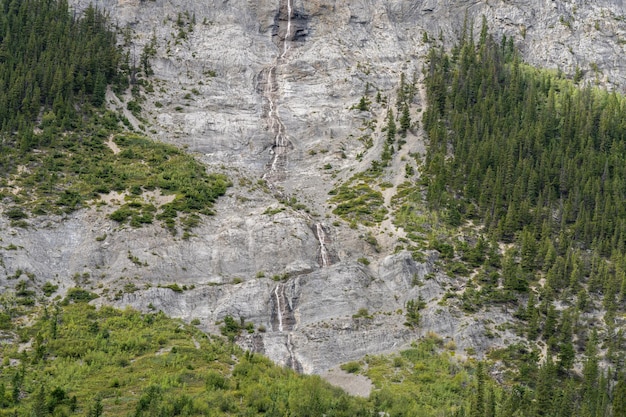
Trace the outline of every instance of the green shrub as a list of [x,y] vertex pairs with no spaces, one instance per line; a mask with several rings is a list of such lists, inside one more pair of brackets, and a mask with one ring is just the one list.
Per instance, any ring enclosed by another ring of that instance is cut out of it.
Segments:
[[10,330],[14,327],[13,326],[10,315],[3,312],[0,312],[0,330]]
[[357,313],[352,316],[354,318],[372,318],[372,317],[369,313],[368,309],[366,308],[360,308]]
[[21,208],[17,207],[12,207],[4,212],[5,216],[11,220],[20,220],[28,217],[28,216]]
[[361,370],[361,366],[359,362],[355,361],[351,361],[341,365],[340,368],[346,372],[351,373],[357,373]]
[[50,297],[58,288],[58,285],[54,285],[49,282],[47,282],[42,286],[42,290],[44,294],[46,297]]
[[64,303],[66,304],[70,302],[79,303],[87,303],[90,301],[99,297],[98,295],[90,292],[79,287],[75,287],[69,289],[65,298]]
[[175,292],[179,293],[183,292],[183,290],[177,283],[173,283],[165,286],[162,288],[168,288]]
[[226,336],[229,340],[233,341],[241,332],[242,328],[242,325],[236,321],[235,322],[234,317],[228,315],[224,317],[224,325],[220,327],[220,331],[222,335]]
[[227,380],[223,375],[216,371],[211,370],[206,373],[205,382],[206,388],[210,390],[222,390],[227,388]]

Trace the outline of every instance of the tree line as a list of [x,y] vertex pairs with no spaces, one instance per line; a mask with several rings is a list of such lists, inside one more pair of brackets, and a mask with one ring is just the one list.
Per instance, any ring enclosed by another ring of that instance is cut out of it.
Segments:
[[[463,261],[480,268],[462,297],[462,308],[473,312],[487,302],[504,303],[517,308],[516,316],[523,323],[517,332],[531,341],[540,340],[548,346],[542,366],[535,351],[516,345],[506,354],[519,359],[513,363],[518,384],[505,393],[499,409],[509,408],[503,415],[560,416],[623,415],[624,375],[614,371],[623,367],[625,346],[621,315],[626,304],[626,117],[626,98],[620,94],[589,86],[581,87],[558,71],[539,70],[524,64],[512,40],[504,36],[498,42],[490,35],[484,19],[478,39],[467,23],[459,43],[448,52],[441,46],[432,46],[425,69],[428,104],[423,120],[429,143],[421,180],[429,207],[443,213],[448,225],[455,227],[471,223],[479,225],[482,235],[475,243],[459,242],[448,249],[459,252]],[[573,369],[577,357],[582,365],[582,376]],[[598,325],[597,333],[590,325]]]
[[53,112],[47,117],[66,130],[76,127],[80,122],[80,114],[85,103],[100,107],[104,101],[107,85],[117,79],[121,54],[116,45],[116,33],[110,29],[104,14],[92,6],[88,7],[83,15],[76,17],[72,15],[65,0],[0,0],[0,89],[4,92],[0,97],[0,128],[4,137],[3,146],[13,146],[13,138],[22,150],[27,151],[38,144],[38,136],[33,134],[33,129],[43,112]]

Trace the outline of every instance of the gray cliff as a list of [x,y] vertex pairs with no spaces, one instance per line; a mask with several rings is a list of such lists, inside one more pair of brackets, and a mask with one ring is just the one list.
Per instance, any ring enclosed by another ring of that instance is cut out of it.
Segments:
[[[626,85],[626,62],[622,59],[626,37],[626,7],[622,1],[480,0],[153,0],[70,0],[78,13],[91,3],[106,11],[120,28],[129,28],[135,58],[154,36],[158,49],[152,60],[154,92],[148,93],[142,117],[147,120],[146,133],[155,139],[187,147],[212,171],[226,172],[234,184],[215,206],[217,215],[205,218],[189,239],[173,236],[158,224],[140,228],[122,227],[106,217],[116,204],[93,206],[63,218],[32,218],[30,228],[14,228],[1,216],[0,225],[2,269],[8,278],[20,272],[40,286],[47,282],[59,285],[59,295],[78,284],[101,295],[93,302],[162,312],[190,321],[197,318],[203,330],[219,333],[219,322],[227,315],[253,323],[255,331],[237,339],[243,347],[264,353],[277,362],[306,373],[321,373],[341,363],[370,354],[395,351],[431,331],[456,344],[459,353],[470,347],[479,354],[517,340],[509,330],[493,331],[512,320],[512,312],[498,308],[470,316],[440,301],[445,292],[463,289],[464,279],[449,278],[438,269],[436,252],[426,252],[423,261],[415,261],[408,251],[393,252],[403,234],[388,219],[379,226],[352,228],[332,214],[327,192],[378,158],[384,138],[379,126],[372,131],[374,146],[365,153],[359,140],[365,119],[383,120],[387,111],[374,103],[369,113],[352,110],[368,86],[393,99],[402,72],[419,80],[429,45],[424,36],[450,44],[460,35],[466,16],[477,32],[483,15],[496,37],[513,37],[529,63],[573,74],[580,67],[584,83],[597,83],[623,92]],[[426,303],[418,329],[405,326],[405,302],[421,296]],[[392,162],[392,172],[404,171],[400,156],[424,151],[424,138],[418,130]],[[20,279],[0,278],[0,291],[10,291]],[[307,210],[296,210],[278,201],[295,197]],[[395,186],[405,180],[401,174],[386,178]],[[423,94],[415,95],[415,109],[425,105]],[[378,248],[364,239],[370,233],[378,240]],[[111,107],[120,105],[109,93]],[[183,291],[167,288],[176,283]],[[179,35],[181,18],[185,36]]]

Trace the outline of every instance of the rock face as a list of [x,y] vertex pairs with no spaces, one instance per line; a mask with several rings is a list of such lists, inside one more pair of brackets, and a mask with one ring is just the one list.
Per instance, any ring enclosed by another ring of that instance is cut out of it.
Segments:
[[[511,312],[498,310],[469,316],[438,303],[448,289],[463,286],[463,281],[451,279],[438,272],[435,253],[416,263],[408,252],[392,253],[402,232],[387,222],[382,227],[352,229],[332,215],[327,200],[330,189],[368,166],[380,150],[385,137],[374,137],[374,147],[365,154],[359,141],[364,121],[384,118],[386,110],[374,104],[368,114],[352,109],[368,89],[392,98],[402,73],[419,78],[430,39],[440,39],[449,46],[459,35],[466,17],[477,34],[483,15],[496,36],[513,37],[529,62],[573,74],[579,66],[587,83],[600,83],[623,92],[626,81],[626,67],[623,59],[626,24],[623,1],[475,0],[227,0],[70,0],[78,13],[91,3],[106,11],[120,28],[129,28],[135,57],[153,37],[157,41],[157,54],[151,59],[153,92],[148,94],[143,116],[149,121],[148,136],[187,147],[212,169],[226,172],[235,184],[216,206],[217,216],[205,219],[188,240],[173,236],[156,224],[141,229],[123,228],[105,217],[114,207],[87,208],[65,219],[39,218],[27,229],[15,229],[0,219],[4,275],[29,274],[38,286],[48,281],[60,285],[59,293],[79,284],[102,295],[96,302],[159,311],[188,320],[199,319],[203,329],[219,333],[219,321],[228,315],[253,323],[256,332],[242,335],[238,343],[299,371],[318,373],[367,354],[394,351],[430,331],[455,342],[459,351],[472,347],[479,355],[491,347],[516,341],[508,331],[494,332],[492,327],[511,321]],[[421,296],[427,304],[418,330],[405,326],[404,303]],[[420,134],[407,137],[406,152],[420,152],[425,145]],[[0,279],[0,291],[13,288],[20,279]],[[377,249],[363,238],[374,232],[382,246]],[[299,204],[307,210],[287,208],[277,200]],[[392,169],[404,169],[398,159]],[[418,94],[414,104],[425,105]],[[369,265],[356,261],[367,257]]]

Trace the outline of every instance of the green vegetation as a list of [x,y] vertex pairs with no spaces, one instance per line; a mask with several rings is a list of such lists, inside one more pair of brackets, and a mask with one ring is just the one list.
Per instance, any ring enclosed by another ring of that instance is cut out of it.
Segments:
[[372,166],[364,172],[355,175],[346,182],[337,188],[330,191],[331,197],[329,201],[337,205],[332,212],[347,221],[352,221],[361,223],[365,225],[372,225],[375,223],[380,223],[384,218],[388,211],[384,206],[384,200],[381,192],[373,189],[370,185],[375,182],[382,172],[382,166],[377,161],[373,161]]
[[[72,415],[143,416],[257,415],[261,414],[281,416],[290,413],[303,416],[332,415],[365,415],[365,401],[354,399],[322,382],[318,377],[302,377],[288,370],[279,368],[263,357],[244,352],[218,338],[209,338],[195,328],[167,318],[162,313],[144,314],[131,310],[119,311],[105,306],[98,310],[84,303],[75,303],[62,307],[48,307],[32,326],[18,329],[21,339],[33,341],[33,348],[18,352],[18,344],[2,344],[0,354],[5,359],[0,372],[0,415],[68,416]],[[93,409],[100,409],[101,414],[93,414]]]
[[[17,132],[11,139],[12,144],[3,141],[2,150],[12,145],[24,151],[47,143],[55,136],[53,128],[73,129],[81,123],[81,115],[76,105],[92,104],[97,107],[103,104],[107,84],[117,81],[121,75],[117,69],[122,57],[116,46],[116,34],[108,29],[105,17],[93,7],[88,7],[82,19],[73,19],[68,10],[67,3],[58,1],[30,0],[1,0],[0,28],[2,47],[0,54],[0,90],[7,93],[0,95],[0,125],[2,132]],[[35,121],[43,109],[44,132],[38,135],[33,132]]]
[[[430,51],[426,79],[429,107],[424,116],[424,123],[430,142],[419,183],[405,182],[392,200],[395,224],[404,228],[408,239],[415,244],[410,250],[434,249],[441,255],[439,264],[450,277],[468,277],[464,292],[448,294],[468,314],[500,303],[518,309],[517,317],[531,329],[519,327],[518,332],[542,338],[549,346],[551,355],[569,355],[573,339],[587,340],[589,319],[580,315],[592,312],[601,318],[600,337],[607,345],[611,363],[616,367],[625,354],[623,333],[615,333],[623,324],[624,301],[626,297],[626,257],[623,238],[626,219],[623,192],[626,130],[621,115],[626,99],[619,94],[591,88],[581,89],[558,73],[534,69],[523,64],[510,39],[504,38],[496,45],[484,24],[478,42],[468,32],[450,54],[436,46]],[[575,350],[580,354],[585,343],[579,342]],[[578,332],[572,337],[572,326]]]
[[[78,301],[62,306],[50,306],[42,311],[31,326],[17,328],[20,340],[31,340],[32,348],[20,351],[17,342],[2,344],[0,354],[4,359],[0,374],[0,416],[24,415],[47,416],[95,415],[118,416],[233,415],[372,416],[383,410],[393,415],[412,415],[416,403],[428,402],[431,416],[468,405],[472,390],[472,365],[456,363],[447,356],[438,355],[432,342],[421,344],[397,358],[372,357],[367,359],[367,375],[371,376],[378,388],[369,400],[351,397],[325,383],[318,376],[303,376],[276,366],[262,356],[244,352],[220,338],[207,336],[193,327],[165,317],[162,313],[144,314],[129,309],[121,311],[106,307],[97,309],[83,302]],[[348,372],[361,372],[362,367],[357,361],[343,366]],[[239,324],[230,317],[224,326],[241,332]],[[424,394],[439,393],[432,397]],[[433,384],[435,374],[438,382]]]
[[330,203],[338,203],[333,212],[348,221],[355,220],[367,225],[381,222],[387,212],[381,192],[373,189],[367,184],[363,183],[355,185],[342,184],[338,189],[334,190],[335,196],[330,199]]
[[373,317],[369,312],[367,308],[360,308],[357,313],[352,316],[354,318],[363,318],[370,319]]
[[[427,85],[430,105],[423,120],[431,140],[422,177],[427,201],[432,209],[443,211],[448,226],[457,227],[469,221],[482,224],[488,237],[474,242],[450,242],[472,268],[484,264],[482,279],[489,289],[499,281],[507,292],[498,297],[503,301],[513,301],[516,293],[528,293],[542,277],[547,281],[541,288],[542,302],[549,303],[559,296],[568,301],[583,288],[591,295],[599,295],[606,313],[604,322],[610,329],[616,326],[616,312],[623,309],[622,301],[626,298],[626,254],[624,246],[626,231],[626,199],[622,198],[626,173],[626,132],[621,115],[626,99],[618,94],[589,88],[579,90],[572,82],[552,73],[533,69],[522,64],[511,42],[505,38],[500,45],[494,43],[484,25],[477,45],[468,34],[450,56],[435,48],[430,52]],[[501,264],[494,252],[497,240],[509,246]]]
[[[471,363],[458,362],[448,353],[442,352],[443,341],[435,335],[431,335],[419,344],[413,344],[412,348],[394,357],[376,356],[364,358],[368,369],[363,373],[371,378],[376,388],[371,397],[373,401],[380,409],[384,409],[391,415],[437,416],[438,415],[467,416],[476,389],[475,378],[476,371]],[[481,384],[487,384],[491,387],[493,383],[484,379]]]
[[[373,160],[370,167],[364,171],[353,176],[346,182],[331,190],[329,194],[333,196],[329,201],[337,206],[332,212],[350,223],[354,228],[358,222],[367,226],[372,226],[383,221],[388,211],[384,204],[384,199],[380,190],[393,187],[389,181],[381,181],[384,171],[389,165],[395,151],[405,143],[403,139],[396,141],[397,134],[405,138],[411,127],[410,106],[416,91],[416,80],[407,84],[405,74],[402,72],[397,93],[397,104],[400,127],[396,123],[396,117],[392,108],[388,107],[384,125],[380,133],[384,132],[386,138],[379,160]],[[362,160],[364,153],[374,145],[372,136],[376,131],[376,119],[371,120],[364,120],[361,130],[364,134],[357,139],[363,143],[365,150],[356,155],[358,160]],[[370,102],[365,94],[354,108],[361,110],[369,110]],[[381,103],[380,91],[378,91],[376,102]]]
[[[574,240],[603,255],[610,255],[613,248],[622,251],[626,212],[625,200],[617,197],[623,189],[626,130],[620,121],[626,99],[618,94],[594,89],[579,89],[570,81],[544,71],[535,70],[522,64],[517,53],[506,39],[496,46],[484,29],[477,46],[470,38],[453,51],[452,59],[437,49],[431,50],[428,89],[430,106],[425,115],[425,126],[429,134],[430,146],[425,165],[428,200],[432,207],[441,207],[451,212],[458,212],[461,218],[480,219],[494,237],[510,242],[526,228],[536,240],[558,237],[560,247],[569,247]],[[454,151],[454,158],[445,158],[450,145]]]
[[356,373],[360,371],[361,370],[361,366],[359,362],[353,361],[354,362],[349,362],[341,365],[340,368],[346,372],[351,373]]
[[[72,289],[62,304],[44,307],[37,313],[30,307],[8,303],[7,293],[2,295],[0,327],[8,338],[0,347],[0,416],[26,415],[45,416],[98,415],[115,416],[286,415],[309,416],[375,416],[381,411],[393,416],[416,415],[490,416],[494,417],[560,415],[559,410],[566,405],[570,416],[618,416],[623,408],[624,376],[603,372],[599,366],[597,338],[593,337],[587,342],[582,378],[564,378],[561,358],[538,365],[539,353],[518,345],[491,354],[491,358],[508,366],[501,386],[489,378],[486,364],[459,360],[454,357],[455,346],[431,333],[407,350],[393,356],[366,356],[364,360],[346,363],[340,368],[350,373],[362,373],[371,379],[376,387],[369,399],[353,398],[321,381],[319,377],[299,375],[288,369],[281,369],[262,356],[243,351],[219,337],[205,335],[194,327],[166,317],[163,313],[145,314],[129,309],[121,311],[108,307],[96,308],[86,303],[91,297],[88,291]],[[233,341],[244,330],[254,332],[252,324],[226,316],[221,331]],[[22,341],[30,342],[30,348],[19,348]],[[30,315],[30,324],[24,326],[26,314]]]
[[[626,217],[623,194],[626,131],[622,115],[626,97],[591,88],[581,89],[560,74],[524,66],[510,39],[505,38],[496,45],[484,24],[477,43],[468,31],[448,55],[440,46],[431,49],[426,77],[429,106],[423,119],[430,141],[419,184],[404,183],[393,200],[395,224],[403,227],[409,239],[420,249],[436,250],[440,256],[439,266],[450,276],[463,279],[466,288],[458,292],[449,290],[439,303],[454,304],[468,314],[500,304],[515,309],[518,322],[507,326],[529,340],[529,345],[516,345],[504,351],[492,353],[491,358],[503,361],[507,370],[506,389],[499,395],[495,415],[612,415],[623,407],[621,400],[615,401],[615,393],[623,389],[623,378],[617,371],[623,363],[626,344],[622,330],[626,295],[626,254],[624,248]],[[537,339],[547,346],[547,360],[540,366],[538,348],[531,347]],[[461,415],[487,415],[490,405],[487,401],[482,407],[468,409]],[[419,320],[419,311],[414,301],[407,305],[407,325],[412,317]],[[575,361],[582,357],[582,376],[574,370]],[[488,337],[506,328],[499,326],[486,332]]]
[[421,310],[426,306],[426,304],[420,294],[418,300],[412,299],[407,301],[405,308],[406,308],[406,320],[405,324],[406,326],[415,328],[419,326],[421,316],[419,312]]
[[[134,134],[120,134],[114,139],[121,151],[118,155],[107,155],[112,159],[102,158],[100,164],[94,164],[100,169],[91,177],[87,176],[86,180],[91,183],[99,182],[100,192],[105,192],[107,182],[115,185],[112,191],[130,190],[130,195],[126,198],[128,202],[110,216],[115,220],[124,222],[130,219],[130,224],[134,226],[152,221],[152,214],[172,230],[179,213],[197,213],[209,215],[213,213],[211,209],[212,203],[225,192],[230,183],[223,174],[207,174],[203,166],[192,157],[172,146],[155,142]],[[143,191],[159,190],[162,194],[174,196],[173,201],[160,206],[158,211],[152,204],[147,204],[139,197]]]
[[[110,215],[112,219],[136,227],[152,222],[155,217],[174,233],[180,212],[193,221],[195,214],[212,214],[211,206],[229,185],[227,178],[219,174],[207,174],[203,166],[192,157],[172,146],[154,142],[136,134],[122,132],[120,122],[130,126],[125,117],[103,109],[104,95],[108,84],[114,83],[117,89],[127,88],[129,79],[135,80],[136,68],[130,68],[117,47],[115,33],[109,30],[106,18],[95,8],[89,7],[82,18],[74,19],[69,12],[67,2],[48,0],[0,0],[0,33],[7,34],[0,47],[0,88],[9,93],[0,95],[0,198],[9,201],[5,215],[20,227],[28,226],[27,219],[32,215],[69,213],[99,199],[102,194],[117,192],[124,201],[123,205]],[[142,196],[145,190],[172,196],[172,201],[157,207]],[[136,100],[127,104],[132,111],[141,111]],[[181,227],[188,232],[193,222],[181,221]],[[147,60],[155,46],[153,41],[145,55]]]

